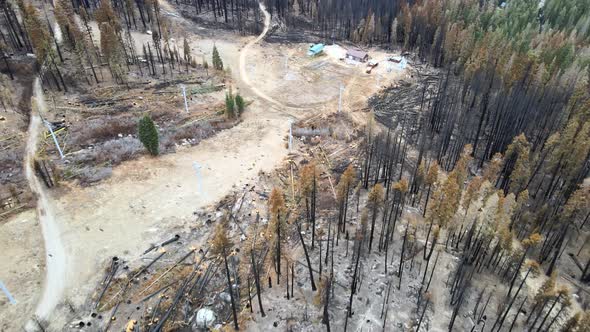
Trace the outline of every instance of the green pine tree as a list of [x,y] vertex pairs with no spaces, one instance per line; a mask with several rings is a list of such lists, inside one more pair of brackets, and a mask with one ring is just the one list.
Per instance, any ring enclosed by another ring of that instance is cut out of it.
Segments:
[[230,92],[226,94],[225,102],[226,106],[226,114],[228,118],[229,119],[233,119],[235,116],[235,101],[230,89]]
[[202,63],[204,70],[205,68],[206,72],[207,78],[208,76],[208,72],[209,66],[208,62],[204,59],[203,60],[203,65]]
[[151,155],[159,155],[159,143],[158,132],[152,119],[146,114],[144,117],[140,119],[138,127],[138,132],[139,138],[142,143]]
[[239,94],[238,93],[235,97],[235,102],[238,112],[239,117],[243,112],[245,108],[245,102],[241,95]]
[[223,62],[215,45],[213,48],[212,58],[212,62],[214,69],[219,70],[223,70]]

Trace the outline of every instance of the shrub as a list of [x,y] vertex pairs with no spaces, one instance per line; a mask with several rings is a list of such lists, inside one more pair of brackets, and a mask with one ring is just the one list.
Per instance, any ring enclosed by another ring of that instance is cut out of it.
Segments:
[[171,130],[170,135],[174,141],[180,141],[184,139],[194,139],[198,141],[209,137],[214,134],[215,130],[214,129],[209,122],[195,122],[190,124],[179,127]]
[[138,131],[139,139],[144,146],[152,156],[158,155],[159,151],[159,147],[158,132],[156,128],[154,123],[148,115],[145,115],[139,122],[139,127]]
[[235,97],[235,102],[238,112],[238,116],[240,116],[243,112],[245,108],[245,102],[244,100],[240,94],[237,94]]
[[[4,187],[7,183],[19,183],[25,179],[22,161],[24,157],[24,151],[18,148],[10,148],[0,152],[0,165],[3,165],[0,168],[0,188]],[[25,188],[29,188],[26,185]]]
[[104,179],[109,178],[112,174],[112,167],[86,167],[80,171],[77,175],[81,185],[86,186],[100,181]]
[[223,63],[216,46],[213,47],[212,58],[212,62],[214,69],[219,70],[223,70]]
[[68,145],[83,145],[92,144],[101,141],[115,138],[120,134],[124,135],[133,134],[136,129],[136,121],[134,117],[128,116],[109,116],[105,117],[101,117],[93,118],[78,122],[73,124],[69,130]]
[[96,157],[95,159],[97,163],[100,163],[110,161],[111,165],[116,165],[124,161],[129,160],[142,152],[141,143],[138,139],[131,137],[123,137],[125,138],[110,140],[95,148]]
[[[100,144],[94,145],[92,149],[83,149],[70,153],[66,158],[69,163],[86,165],[84,164],[101,164],[106,163],[112,166],[119,164],[124,161],[132,159],[136,156],[142,154],[144,150],[141,143],[138,139],[131,137],[125,137],[123,138],[110,140]],[[66,164],[61,163],[61,167],[66,167]]]
[[235,103],[233,95],[231,94],[231,90],[228,94],[227,92],[226,95],[225,102],[226,108],[225,112],[228,119],[233,119],[235,116],[235,112],[234,107],[235,109]]
[[174,137],[171,137],[170,133],[165,133],[165,134],[161,136],[160,143],[160,153],[164,153],[164,154],[168,153],[172,153],[176,151],[176,144],[173,138]]

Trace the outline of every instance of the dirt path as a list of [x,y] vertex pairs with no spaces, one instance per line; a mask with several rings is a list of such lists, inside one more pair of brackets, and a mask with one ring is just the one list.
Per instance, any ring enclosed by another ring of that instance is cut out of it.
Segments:
[[274,105],[278,106],[282,108],[288,108],[280,102],[269,96],[252,84],[246,69],[246,58],[248,54],[251,47],[259,42],[265,37],[268,32],[270,25],[271,17],[262,2],[259,2],[259,6],[264,16],[264,27],[262,33],[256,38],[246,44],[243,48],[240,53],[239,62],[239,66],[240,76],[243,82],[259,97],[269,102]]
[[[37,195],[37,214],[39,222],[41,226],[45,248],[46,274],[43,288],[43,292],[34,314],[46,320],[61,298],[65,286],[66,264],[66,256],[60,235],[59,226],[55,220],[52,206],[49,202],[44,188],[40,183],[33,169],[33,161],[36,154],[36,150],[41,126],[42,126],[40,117],[33,108],[32,114],[29,126],[26,153],[25,166],[26,176],[32,191]],[[34,84],[34,97],[39,111],[47,111],[39,78],[37,78]]]
[[0,290],[0,331],[22,331],[23,322],[34,314],[37,303],[40,298],[43,279],[45,275],[44,264],[45,263],[42,233],[35,209],[30,209],[11,217],[0,225],[0,279],[15,300],[15,304],[10,303],[7,297]]

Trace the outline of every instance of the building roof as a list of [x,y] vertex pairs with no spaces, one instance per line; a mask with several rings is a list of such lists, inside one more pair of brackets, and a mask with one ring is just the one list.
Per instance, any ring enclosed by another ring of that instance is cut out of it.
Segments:
[[389,59],[391,61],[397,62],[398,63],[402,61],[403,57],[401,56],[390,56]]
[[309,52],[306,52],[311,55],[320,53],[320,52],[324,50],[324,44],[315,44],[309,47]]
[[348,49],[346,54],[356,58],[363,59],[366,57],[368,57],[368,53],[358,49]]
[[312,45],[309,49],[311,51],[318,52],[324,49],[324,44],[316,44]]

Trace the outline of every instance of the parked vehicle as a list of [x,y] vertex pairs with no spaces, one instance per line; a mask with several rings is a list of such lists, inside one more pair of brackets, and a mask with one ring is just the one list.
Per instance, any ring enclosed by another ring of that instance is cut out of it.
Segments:
[[373,68],[377,67],[379,63],[375,61],[371,60],[367,63],[366,72],[368,74],[370,74]]

